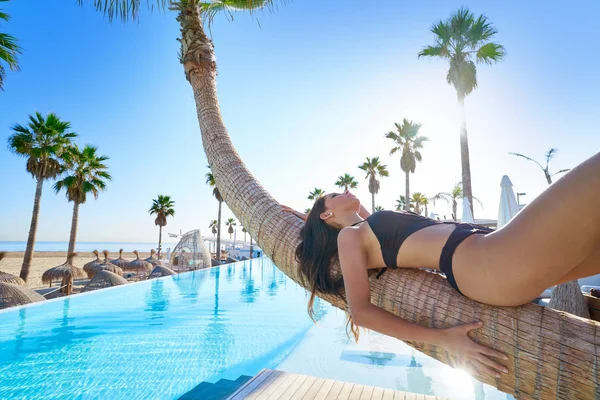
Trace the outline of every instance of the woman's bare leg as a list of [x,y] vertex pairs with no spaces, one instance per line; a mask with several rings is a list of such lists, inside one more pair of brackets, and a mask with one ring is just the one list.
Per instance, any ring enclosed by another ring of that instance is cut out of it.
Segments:
[[[465,295],[479,301],[499,305],[516,305],[525,303],[536,297],[540,292],[565,278],[570,272],[598,250],[600,238],[600,152],[578,166],[552,185],[525,208],[503,228],[491,234],[474,238],[458,248],[454,256],[455,274],[459,286]],[[592,265],[584,263],[586,274],[600,273]]]
[[570,271],[555,284],[558,284],[568,282],[573,280],[587,277],[595,275],[600,274],[600,248],[597,251],[588,257],[573,269]]

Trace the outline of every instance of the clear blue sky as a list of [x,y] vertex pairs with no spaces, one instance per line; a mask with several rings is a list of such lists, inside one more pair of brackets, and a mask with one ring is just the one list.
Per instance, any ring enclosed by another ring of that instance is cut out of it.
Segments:
[[[219,93],[224,118],[237,149],[253,173],[280,202],[301,209],[311,205],[305,196],[316,186],[332,191],[337,176],[350,172],[361,182],[356,193],[370,207],[370,199],[363,173],[357,167],[368,156],[381,156],[391,175],[382,181],[377,203],[390,210],[405,189],[398,156],[389,156],[391,141],[383,135],[405,117],[423,123],[422,134],[431,138],[423,151],[423,161],[411,177],[411,189],[429,195],[448,190],[460,179],[459,118],[455,92],[445,81],[446,63],[416,59],[419,49],[433,42],[430,25],[465,4],[475,13],[485,13],[499,30],[496,40],[508,49],[505,62],[478,68],[479,89],[466,99],[474,194],[484,202],[484,209],[476,207],[476,217],[497,217],[501,175],[508,174],[518,191],[527,192],[528,202],[547,186],[541,170],[533,164],[508,155],[508,151],[521,152],[540,160],[548,147],[559,147],[553,170],[573,167],[600,149],[600,85],[597,20],[600,2],[532,1],[383,1],[372,7],[361,1],[296,0],[271,13],[258,14],[259,20],[238,14],[232,24],[220,16],[212,29],[219,70]],[[113,181],[97,201],[91,200],[80,208],[79,241],[155,241],[158,232],[147,212],[156,194],[170,194],[176,202],[176,217],[168,221],[167,232],[200,228],[205,232],[210,219],[216,218],[217,204],[205,182],[206,166],[191,89],[177,59],[179,30],[172,12],[143,13],[138,23],[109,22],[90,5],[79,9],[73,1],[35,2],[13,1],[3,5],[13,20],[1,29],[18,37],[25,53],[20,57],[21,73],[9,72],[0,100],[0,184],[5,190],[0,199],[0,240],[26,240],[36,183],[25,171],[25,160],[10,153],[5,144],[13,123],[26,123],[28,114],[54,112],[71,122],[80,142],[98,145],[100,154],[108,155]],[[56,196],[47,182],[42,198],[38,240],[68,240],[72,207],[61,194]],[[450,215],[450,207],[440,203],[431,210]],[[226,208],[223,218],[233,216]]]

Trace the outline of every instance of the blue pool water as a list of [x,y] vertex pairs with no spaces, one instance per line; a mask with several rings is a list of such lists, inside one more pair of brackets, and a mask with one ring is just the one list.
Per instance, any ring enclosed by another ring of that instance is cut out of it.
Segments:
[[311,375],[459,399],[507,399],[505,395],[490,387],[478,384],[471,378],[411,349],[400,341],[374,333],[365,333],[358,345],[346,337],[344,314],[322,301],[317,304],[320,322],[315,326],[306,314],[306,292],[286,277],[266,258],[244,262],[58,299],[0,312],[0,399],[176,399],[203,381],[214,382],[222,378],[234,380],[241,375],[254,375],[264,368],[273,368]]

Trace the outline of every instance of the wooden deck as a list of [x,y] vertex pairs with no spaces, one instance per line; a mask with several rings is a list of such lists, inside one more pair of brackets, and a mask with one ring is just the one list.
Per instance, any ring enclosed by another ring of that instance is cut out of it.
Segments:
[[326,379],[274,370],[264,369],[229,397],[227,400],[264,400],[269,399],[276,400],[327,400],[331,399],[342,400],[445,400],[438,397],[392,390],[357,384]]

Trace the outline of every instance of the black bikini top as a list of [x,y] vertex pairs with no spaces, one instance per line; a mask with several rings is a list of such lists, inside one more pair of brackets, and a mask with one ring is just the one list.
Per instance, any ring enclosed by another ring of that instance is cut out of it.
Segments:
[[412,234],[421,229],[438,224],[443,223],[408,211],[394,212],[396,211],[382,210],[374,213],[364,220],[352,225],[357,225],[366,221],[380,243],[383,258],[386,266],[392,268],[397,268],[397,255],[404,241]]

